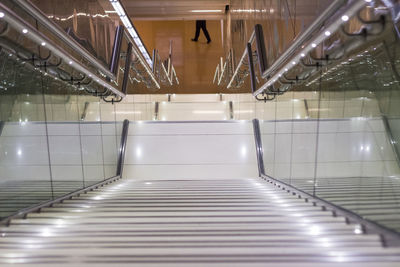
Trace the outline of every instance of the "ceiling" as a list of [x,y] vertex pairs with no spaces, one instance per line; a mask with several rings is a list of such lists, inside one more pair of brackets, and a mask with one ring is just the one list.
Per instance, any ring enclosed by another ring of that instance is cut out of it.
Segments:
[[[214,19],[220,19],[224,14],[225,6],[229,4],[229,0],[122,0],[122,3],[129,15],[136,20],[181,20],[185,19],[188,20],[205,19],[209,20]],[[220,10],[223,12],[202,12],[198,13],[192,12],[192,10]]]

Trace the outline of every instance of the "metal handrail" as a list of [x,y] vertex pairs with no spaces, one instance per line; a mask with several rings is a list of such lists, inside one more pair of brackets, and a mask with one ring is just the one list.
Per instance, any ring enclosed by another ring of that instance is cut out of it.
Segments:
[[2,134],[2,132],[4,128],[5,122],[4,121],[0,121],[0,137]]
[[[393,136],[392,130],[389,121],[389,119],[384,115],[381,116],[385,131],[386,134],[396,159],[396,161],[399,167],[400,167],[400,152],[396,144],[396,140]],[[0,134],[1,136],[1,132],[0,130]]]
[[[66,34],[60,26],[48,18],[44,13],[28,0],[12,0],[29,14],[37,20],[42,24],[52,33],[59,38],[81,56],[87,60],[90,64],[100,71],[102,75],[103,75],[111,81],[116,81],[116,74],[115,74],[100,62],[84,48],[72,38],[67,34]],[[156,79],[151,70],[148,63],[140,51],[135,42],[127,31],[126,29],[123,31],[125,36],[132,45],[132,51],[139,60],[142,65],[153,82],[155,87],[159,89],[160,87],[159,83]],[[126,92],[126,87],[127,83],[125,78],[124,82],[125,87],[122,88],[123,94],[127,93]],[[115,72],[117,68],[114,63],[113,68]],[[125,96],[117,93],[120,98]]]
[[[309,26],[307,28],[302,34],[298,36],[295,40],[285,51],[262,75],[263,78],[267,78],[271,73],[277,69],[293,55],[301,44],[309,40],[313,33],[318,30],[323,26],[327,19],[331,18],[331,16],[337,12],[342,6],[348,2],[348,0],[334,0],[320,15],[317,19],[313,21],[313,23]],[[362,2],[357,0],[356,1]]]
[[[294,41],[276,61],[268,68],[265,50],[264,38],[263,38],[261,25],[256,25],[249,40],[237,67],[227,86],[228,90],[230,88],[237,77],[240,69],[245,63],[246,57],[252,50],[248,48],[256,39],[257,48],[256,52],[258,57],[258,62],[262,79],[269,79],[258,89],[256,88],[255,77],[255,71],[253,66],[249,66],[251,76],[253,76],[252,81],[252,89],[254,97],[262,93],[273,85],[287,71],[293,67],[292,62],[301,63],[302,57],[316,47],[311,43],[313,42],[318,44],[327,37],[324,35],[325,31],[335,32],[342,23],[340,16],[344,14],[349,17],[352,16],[363,7],[369,4],[367,1],[363,1],[355,0],[351,1],[347,0],[335,0],[324,10],[302,34],[297,37]],[[324,24],[345,5],[346,8],[341,15],[336,17],[336,20],[330,25],[325,27]],[[214,81],[219,78],[222,71],[217,67],[214,77]],[[314,39],[313,37],[315,32],[324,27],[324,29]],[[268,92],[271,94],[282,94],[282,90]],[[301,50],[301,55],[298,51],[300,46],[305,49]],[[285,85],[290,88],[291,85]],[[296,51],[299,53],[295,56]]]
[[70,36],[57,24],[48,18],[44,13],[28,0],[11,0],[22,8],[29,14],[38,21],[44,26],[52,33],[59,38],[71,48],[81,56],[86,59],[89,63],[99,70],[105,75],[112,80],[116,79],[115,75],[95,57],[91,54]]
[[125,97],[125,95],[112,85],[107,82],[103,80],[103,77],[99,76],[95,73],[89,70],[86,66],[82,65],[80,61],[76,59],[71,57],[64,49],[60,47],[56,44],[50,39],[24,20],[23,20],[12,11],[4,5],[5,4],[0,3],[0,8],[4,14],[3,20],[12,25],[17,31],[21,32],[25,29],[29,31],[24,35],[26,36],[39,45],[45,46],[48,49],[54,54],[66,61],[69,65],[93,80],[96,83],[103,87],[105,87],[110,90],[115,94],[121,97]]
[[127,139],[129,128],[129,120],[125,119],[123,122],[123,126],[122,128],[120,145],[119,152],[119,156],[118,160],[117,167],[116,175],[122,177],[123,169],[125,154]]
[[276,178],[272,177],[265,173],[262,141],[260,128],[258,119],[254,119],[253,124],[254,136],[256,149],[257,163],[260,178],[261,178],[283,190],[298,196],[298,198],[302,198],[307,202],[312,202],[314,206],[319,206],[324,210],[330,210],[333,217],[341,216],[345,218],[347,223],[356,223],[362,226],[363,233],[371,233],[380,235],[382,246],[385,247],[400,246],[400,234],[380,224],[364,218],[357,214],[349,210],[334,204],[319,197],[308,193],[290,184],[288,184]]
[[[348,4],[349,1],[335,0],[307,29],[307,30],[302,33],[282,55],[267,69],[260,75],[265,79],[269,79],[261,87],[253,92],[253,96],[256,96],[264,92],[267,88],[271,86],[286,72],[294,66],[301,62],[304,56],[314,49],[315,49],[315,44],[319,44],[327,37],[325,33],[329,32],[328,36],[339,29],[343,22],[342,15],[345,14],[348,18],[352,16],[369,3],[365,1],[355,0]],[[332,23],[328,27],[323,25],[330,19],[332,15],[338,12],[347,3],[346,10],[341,14],[337,15]],[[314,37],[315,31],[320,30],[318,34]],[[299,47],[304,47],[300,52]],[[296,51],[298,55],[295,55]],[[319,29],[323,28],[323,30]]]

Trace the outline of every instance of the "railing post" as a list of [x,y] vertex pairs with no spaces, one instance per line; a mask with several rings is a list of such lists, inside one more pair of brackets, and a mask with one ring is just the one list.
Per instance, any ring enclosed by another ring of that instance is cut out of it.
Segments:
[[129,124],[129,120],[126,120],[126,118],[123,122],[123,126],[121,134],[121,140],[120,144],[118,161],[117,166],[117,170],[116,175],[122,177],[122,175],[124,160],[125,155],[127,138],[128,134]]
[[[390,126],[389,120],[388,120],[387,116],[383,115],[381,116],[385,131],[391,145],[391,147],[394,153],[398,166],[400,167],[400,154],[397,146],[396,141],[393,135],[392,130]],[[0,133],[1,135],[1,130]]]
[[260,24],[256,24],[255,27],[254,32],[255,30],[256,45],[257,49],[258,61],[261,75],[267,69],[268,65],[265,45],[263,31],[262,27]]
[[229,101],[229,109],[230,119],[233,120],[234,118],[233,102],[234,101]]
[[4,121],[0,121],[0,137],[2,133],[2,132],[4,128],[5,122]]
[[156,120],[158,120],[159,112],[159,102],[155,102],[154,115],[154,120],[158,121]]
[[129,42],[126,56],[125,66],[122,87],[122,91],[125,95],[126,94],[127,86],[129,75],[131,62],[132,50],[132,43]]
[[156,72],[157,58],[157,50],[155,49],[153,49],[152,62],[153,62],[152,71],[155,75]]
[[117,74],[119,63],[121,47],[123,34],[124,34],[124,26],[118,26],[116,30],[113,48],[112,55],[110,63],[110,71],[115,75]]
[[251,88],[253,93],[255,92],[257,88],[255,72],[254,68],[253,55],[251,45],[251,43],[247,43],[247,48],[248,60],[250,75],[251,84]]
[[258,119],[253,119],[253,126],[254,136],[256,148],[257,162],[259,174],[260,178],[263,175],[265,175],[265,170],[263,156],[263,149],[259,121]]

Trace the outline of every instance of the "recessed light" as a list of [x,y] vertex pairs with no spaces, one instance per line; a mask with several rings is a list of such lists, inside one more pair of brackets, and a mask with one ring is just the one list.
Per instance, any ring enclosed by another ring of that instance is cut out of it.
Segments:
[[26,34],[27,32],[28,34],[28,30],[24,28],[22,31],[22,33]]
[[344,15],[341,17],[342,21],[348,21],[349,19],[350,18],[346,15]]
[[46,44],[47,43],[43,42],[42,41],[41,46],[45,46]]
[[73,62],[71,61],[69,61],[70,66]]
[[305,57],[305,54],[303,53],[301,53],[301,57]]
[[221,10],[191,10],[191,12],[198,13],[219,13],[223,11]]
[[331,32],[329,31],[325,31],[325,36],[330,36],[331,34]]
[[5,15],[3,12],[0,12],[0,18],[3,18]]
[[314,43],[312,43],[313,44],[311,45],[314,49],[317,45]]

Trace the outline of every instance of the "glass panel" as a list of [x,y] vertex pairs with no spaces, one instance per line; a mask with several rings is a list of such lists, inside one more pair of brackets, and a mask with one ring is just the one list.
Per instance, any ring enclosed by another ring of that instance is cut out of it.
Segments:
[[35,75],[19,62],[14,55],[10,54],[3,49],[0,53],[0,103],[2,131],[0,131],[0,218],[7,216],[20,209],[53,197],[48,151],[48,145],[46,131],[46,126],[43,122],[45,117],[44,103],[44,95],[42,89],[41,75]]
[[[91,73],[88,77],[81,73],[76,73],[73,75],[82,85],[88,91],[101,93],[105,90],[104,85],[109,85],[121,90],[121,83],[112,83],[100,66],[104,67],[103,70],[107,70],[109,65],[115,32],[116,24],[108,16],[104,17],[98,16],[94,17],[97,13],[84,17],[81,13],[75,11],[80,8],[94,11],[103,9],[97,1],[77,1],[67,4],[68,8],[56,10],[58,8],[66,6],[66,3],[60,4],[60,2],[48,1],[33,1],[39,5],[39,9],[47,5],[52,8],[52,12],[56,11],[64,14],[64,12],[72,12],[73,16],[68,15],[68,19],[59,22],[66,25],[65,30],[71,32],[71,38],[86,49],[90,53],[94,55],[96,59],[94,62],[88,60],[63,40],[54,34],[49,30],[48,26],[44,25],[35,19],[12,1],[6,0],[1,2],[13,11],[18,18],[38,31],[47,39],[42,46],[40,42],[34,42],[29,38],[31,33],[23,34],[13,28],[13,25],[9,25],[8,30],[4,32],[4,37],[1,45],[17,52],[19,59],[29,63],[34,62],[36,66],[48,72],[47,74],[63,80],[67,80],[69,74],[73,73],[75,64],[80,64],[99,78],[94,81],[91,78]],[[62,58],[56,57],[57,53],[48,49],[50,43],[68,56]],[[4,29],[5,23],[0,25],[0,32]],[[56,15],[49,15],[50,18],[60,17]],[[69,25],[68,23],[74,24],[74,20],[76,25]],[[78,29],[79,24],[79,33],[75,34]],[[32,57],[33,53],[37,57]],[[101,63],[96,65],[97,61]]]
[[76,71],[62,64],[53,67],[57,60],[51,57],[47,58],[50,52],[27,41],[20,46],[14,45],[19,36],[11,27],[6,36],[0,36],[0,193],[0,219],[10,215],[21,209],[55,198],[116,175],[116,168],[122,123],[116,124],[114,106],[109,103],[103,103],[111,108],[101,109],[100,98],[92,96],[85,91],[86,87],[78,85],[72,81],[81,77]]
[[[386,31],[377,31],[375,39],[353,48],[342,57],[316,72],[303,84],[293,86],[290,91],[271,102],[256,104],[256,113],[261,125],[265,171],[269,175],[314,195],[357,213],[362,216],[392,229],[400,231],[400,205],[398,201],[400,194],[400,174],[399,155],[400,125],[399,121],[400,109],[399,76],[398,71],[400,64],[399,56],[400,48],[393,23],[388,25]],[[326,40],[321,48],[327,48],[336,44],[338,36]],[[373,21],[374,15],[371,8],[359,15]],[[351,22],[346,30],[360,30],[360,22]],[[298,75],[302,70],[297,67],[287,73],[288,78]],[[352,41],[342,36],[345,40],[340,40],[347,44]],[[318,49],[318,53],[324,49]]]
[[326,0],[314,0],[302,1],[290,0],[286,1],[272,0],[247,1],[237,0],[232,0],[230,3],[230,12],[227,25],[231,25],[231,29],[229,29],[227,35],[228,41],[228,45],[232,45],[234,52],[236,64],[239,61],[254,29],[254,25],[261,24],[264,30],[265,43],[267,48],[267,58],[270,65],[279,57],[304,30],[311,24],[332,1]]

